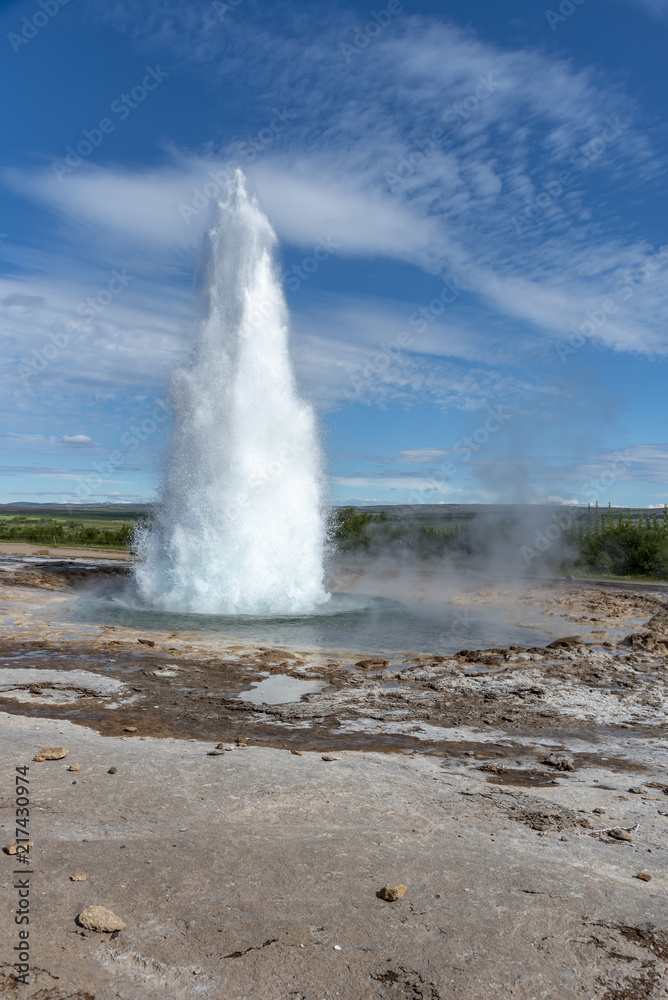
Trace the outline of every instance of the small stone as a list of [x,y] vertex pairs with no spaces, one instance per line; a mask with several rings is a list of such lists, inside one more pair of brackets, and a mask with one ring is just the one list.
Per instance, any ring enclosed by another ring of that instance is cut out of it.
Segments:
[[68,771],[73,772],[77,772],[80,770],[80,766],[75,764],[72,764],[68,766]]
[[291,754],[301,756],[303,755],[303,752],[298,750],[293,749],[289,752],[291,752]]
[[107,772],[109,774],[116,774],[117,772],[117,768],[114,766],[110,767]]
[[564,842],[568,841],[568,837],[564,835],[562,835],[560,839],[560,840]]
[[77,918],[80,925],[90,930],[98,932],[111,932],[124,930],[127,924],[106,907],[98,905],[92,905],[84,908]]
[[216,750],[225,751],[231,751],[232,748],[221,742],[217,744],[215,748]]
[[19,853],[24,853],[28,849],[33,846],[33,841],[27,841],[17,845],[16,842],[8,844],[3,847],[4,852],[9,855],[15,855]]
[[389,661],[381,657],[375,657],[358,661],[353,665],[358,668],[365,670],[377,670],[385,668],[389,665]]
[[238,746],[247,746],[249,745],[249,741],[247,737],[236,737],[235,742]]
[[329,761],[327,762],[336,761],[341,759],[335,756],[328,755],[324,755],[320,758],[324,761]]
[[646,882],[650,882],[652,880],[652,876],[648,873],[644,872],[639,872],[636,877],[641,880]]
[[64,758],[68,754],[68,750],[63,747],[55,747],[51,748],[45,748],[40,750],[34,759],[35,760],[56,760]]
[[212,756],[223,755],[224,750],[215,749],[213,750],[209,751],[208,750],[207,755]]
[[615,828],[607,831],[607,835],[612,838],[620,841],[633,842],[635,839],[633,835],[628,831],[624,830],[620,828]]
[[125,726],[123,732],[133,733],[138,731],[136,726]]
[[77,872],[69,876],[71,881],[85,881],[88,877],[82,872]]
[[152,640],[140,638],[140,639],[136,640],[141,644],[146,645],[150,647],[154,647],[156,643]]
[[596,807],[591,811],[595,814],[602,815],[600,814],[605,814],[606,810],[606,809],[601,807]]
[[635,794],[644,794],[644,789],[641,787],[637,786],[633,786],[628,789],[628,793]]
[[402,898],[405,894],[407,890],[407,886],[402,884],[395,886],[385,886],[379,890],[379,897],[387,901],[396,901]]
[[480,767],[480,770],[484,771],[491,772],[498,775],[502,775],[507,773],[507,769],[500,765],[495,763],[487,762]]
[[562,771],[567,771],[571,772],[575,771],[575,765],[573,759],[568,755],[554,753],[556,754],[551,754],[542,761],[543,764],[550,766]]

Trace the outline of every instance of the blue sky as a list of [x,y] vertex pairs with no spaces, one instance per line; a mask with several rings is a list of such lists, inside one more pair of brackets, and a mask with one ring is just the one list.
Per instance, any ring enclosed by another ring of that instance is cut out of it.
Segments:
[[0,289],[3,373],[0,497],[4,502],[137,501],[154,497],[170,420],[164,405],[169,370],[188,353],[195,274],[218,183],[233,164],[241,164],[278,234],[293,325],[293,352],[300,385],[318,410],[334,502],[569,502],[656,506],[668,501],[668,436],[665,417],[668,334],[666,62],[668,0],[566,0],[547,8],[532,2],[395,0],[390,4],[212,2],[37,0],[4,3],[0,12],[2,107]]

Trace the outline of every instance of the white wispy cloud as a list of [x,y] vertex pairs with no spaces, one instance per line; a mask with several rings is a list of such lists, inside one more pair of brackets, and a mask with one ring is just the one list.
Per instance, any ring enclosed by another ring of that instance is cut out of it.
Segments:
[[[454,26],[407,14],[347,64],[340,47],[355,24],[328,13],[272,31],[241,17],[218,22],[209,4],[152,3],[109,7],[118,24],[202,73],[213,85],[251,93],[258,108],[248,133],[259,135],[278,105],[286,124],[251,156],[247,136],[183,150],[166,145],[149,167],[83,164],[62,180],[47,166],[6,170],[3,183],[55,216],[62,245],[54,254],[2,243],[15,277],[0,281],[0,325],[8,368],[6,413],[21,423],[30,449],[45,446],[32,435],[35,420],[77,392],[79,400],[108,400],[162,391],[175,359],[183,353],[191,293],[187,283],[203,233],[210,221],[213,176],[235,159],[245,168],[281,240],[309,254],[320,239],[334,241],[336,258],[383,257],[417,266],[428,273],[456,279],[463,293],[456,309],[430,321],[419,334],[409,318],[420,303],[314,294],[294,317],[294,354],[300,382],[323,409],[355,402],[472,411],[501,400],[523,411],[555,398],[534,360],[552,340],[568,340],[572,325],[590,330],[588,336],[613,349],[658,354],[668,351],[668,261],[648,272],[646,263],[665,258],[642,234],[631,238],[622,222],[593,222],[593,210],[629,179],[649,185],[663,164],[639,109],[618,85],[539,50],[502,48]],[[83,317],[77,308],[105,284],[110,266],[101,260],[100,248],[136,276],[126,290],[94,318]],[[629,467],[634,478],[663,476],[662,456],[646,453]],[[395,459],[399,463],[438,462],[439,450],[414,448]],[[605,459],[564,471],[563,482],[582,480],[605,467]],[[382,357],[403,328],[414,334],[408,347]],[[19,372],[40,357],[46,362],[32,375]],[[555,195],[555,181],[566,169],[571,177]],[[67,347],[54,349],[54,339],[68,329]],[[394,473],[391,488],[405,488],[407,479]],[[62,448],[70,425],[57,430]]]
[[435,462],[451,453],[450,450],[442,450],[430,448],[417,448],[400,451],[397,461],[410,464],[425,464]]
[[[226,24],[224,38],[209,20],[202,29],[192,11],[162,4],[168,46],[194,46],[206,66],[216,45],[234,44],[248,56],[243,78],[258,90],[271,78],[274,101],[288,116],[278,135],[244,160],[244,142],[189,151],[165,149],[163,166],[134,170],[86,165],[59,181],[50,169],[6,173],[7,184],[51,207],[83,241],[103,230],[124,247],[149,245],[159,257],[193,251],[210,216],[207,205],[195,199],[218,169],[236,157],[248,172],[281,240],[309,249],[320,238],[333,237],[342,255],[382,255],[416,264],[430,272],[454,276],[469,293],[498,314],[533,325],[543,337],[568,338],[570,323],[580,328],[632,271],[661,249],[592,222],[591,207],[608,196],[612,185],[629,178],[649,183],[663,164],[635,104],[619,87],[541,51],[502,48],[450,24],[407,15],[347,65],[338,44],[350,27],[344,18],[326,20],[317,38],[298,25],[302,37],[259,31],[246,51],[248,24],[241,19]],[[668,350],[668,266],[635,287],[633,297],[592,330],[591,337],[614,349],[656,353]],[[558,194],[548,194],[565,169],[571,177]],[[182,207],[203,204],[184,220]],[[132,22],[132,10],[122,6],[123,17]],[[213,35],[202,49],[204,29]]]

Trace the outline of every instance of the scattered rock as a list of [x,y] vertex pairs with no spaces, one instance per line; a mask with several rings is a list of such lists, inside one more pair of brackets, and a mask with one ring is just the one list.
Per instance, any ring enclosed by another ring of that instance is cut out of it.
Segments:
[[125,726],[123,732],[133,733],[138,731],[136,726]]
[[249,745],[249,741],[247,737],[236,737],[235,742],[237,746],[247,746]]
[[212,756],[223,755],[224,751],[221,749],[214,749],[207,752],[207,755]]
[[560,839],[561,841],[566,842],[568,841],[568,837],[564,835],[562,835]]
[[358,661],[353,665],[356,667],[364,670],[383,669],[389,665],[389,661],[381,657],[375,657]]
[[70,875],[70,881],[85,881],[88,877],[82,872],[77,872]]
[[635,839],[633,835],[628,831],[620,828],[613,828],[613,829],[606,831],[607,835],[612,838],[620,841],[633,842]]
[[116,774],[117,772],[117,768],[114,766],[110,767],[107,772],[109,774]]
[[554,753],[545,758],[542,763],[562,771],[567,771],[571,772],[575,771],[575,765],[573,760],[569,755]]
[[77,918],[79,924],[87,929],[98,932],[111,932],[124,930],[127,924],[111,911],[105,907],[98,905],[92,905],[84,908]]
[[33,846],[33,841],[29,840],[18,845],[16,842],[8,844],[3,847],[3,851],[9,855],[15,855],[23,852]]
[[605,813],[607,809],[599,807],[596,807],[591,811],[595,814],[601,815]]
[[646,882],[650,882],[652,880],[652,876],[649,873],[645,872],[639,872],[636,877],[641,880]]
[[324,761],[336,761],[340,759],[339,757],[327,755],[324,755],[320,758]]
[[379,890],[379,897],[387,901],[396,901],[402,898],[405,894],[407,890],[407,886],[402,884],[395,886],[385,886]]
[[153,647],[156,645],[155,641],[147,639],[141,638],[140,637],[137,641],[141,644],[151,647]]
[[70,764],[68,767],[68,771],[75,772],[79,771],[80,770],[80,766],[76,764]]
[[569,637],[565,637],[553,641],[546,645],[546,649],[569,649],[582,644],[582,639],[578,636],[570,636]]
[[223,743],[218,743],[220,744],[217,744],[215,749],[221,751],[232,751],[232,747],[228,746],[227,745]]
[[68,754],[68,750],[64,747],[54,747],[52,748],[44,748],[39,751],[37,755],[33,758],[35,761],[56,760],[64,758]]
[[644,791],[642,787],[637,786],[633,786],[628,789],[629,794],[630,793],[635,794],[644,794]]
[[298,750],[292,749],[291,752],[291,754],[301,756],[303,755],[303,752]]
[[498,764],[487,762],[480,767],[480,770],[495,773],[493,774],[501,775],[506,774],[508,769]]

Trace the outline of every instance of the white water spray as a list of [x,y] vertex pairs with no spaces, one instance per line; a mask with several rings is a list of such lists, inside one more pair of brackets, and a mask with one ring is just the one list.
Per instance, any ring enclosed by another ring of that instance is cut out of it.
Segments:
[[325,534],[321,492],[321,459],[313,410],[297,395],[288,350],[288,312],[272,255],[278,239],[254,197],[248,196],[242,172],[237,170],[207,241],[206,302],[191,361],[172,376],[171,393],[175,425],[162,494],[152,530],[139,534],[140,561],[134,575],[143,602],[163,610],[216,614],[265,614],[310,612],[329,598],[322,581]]

